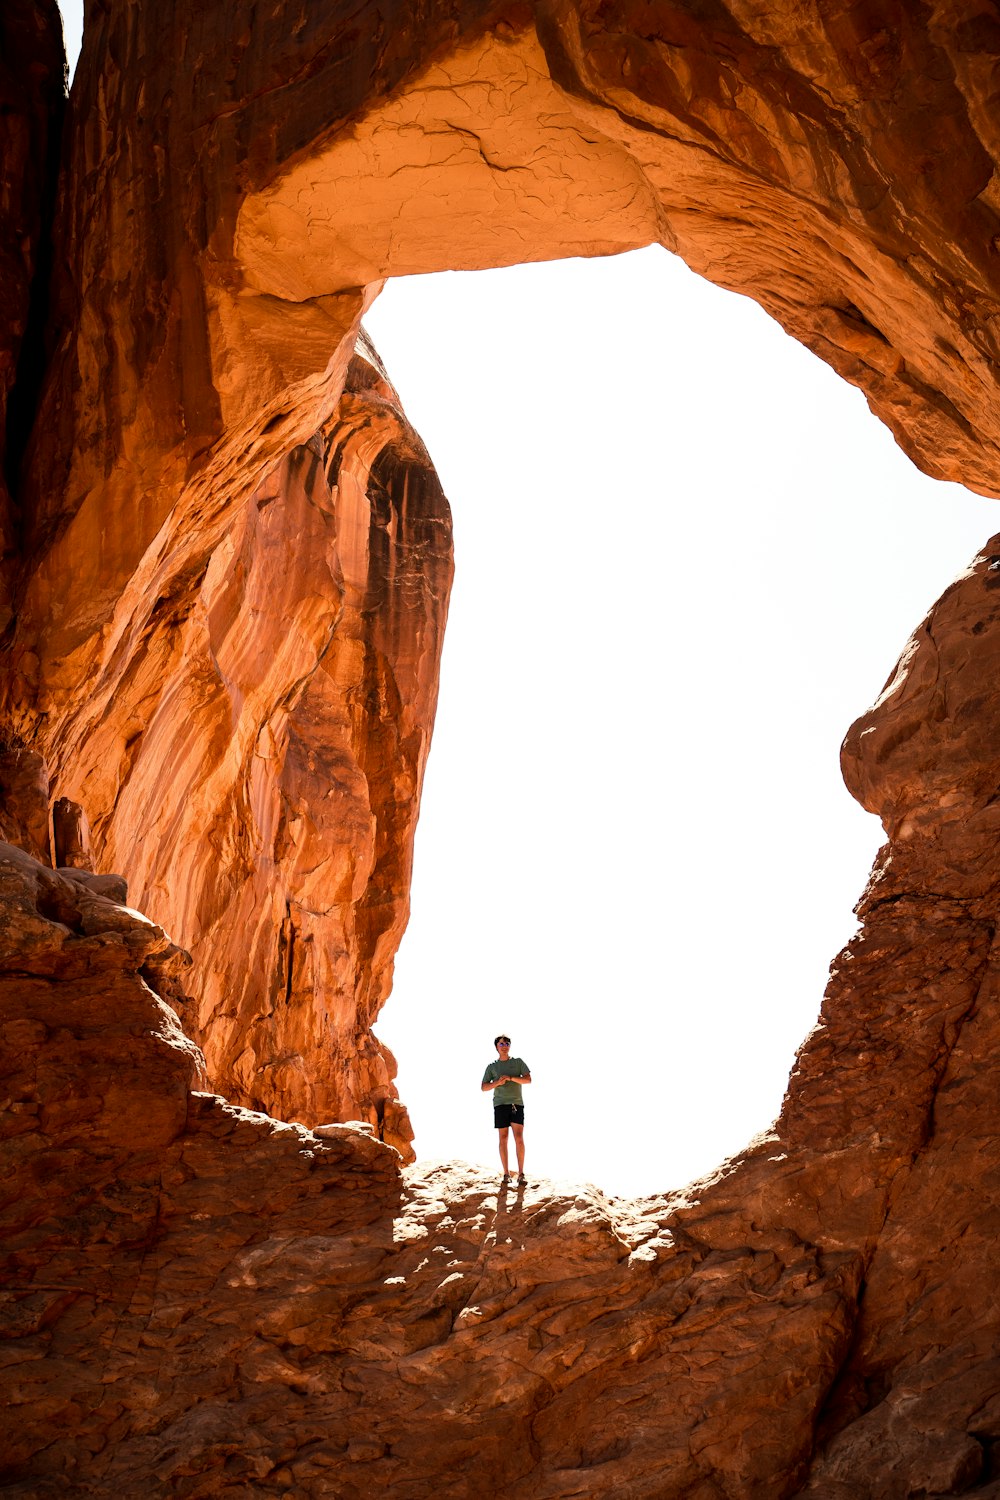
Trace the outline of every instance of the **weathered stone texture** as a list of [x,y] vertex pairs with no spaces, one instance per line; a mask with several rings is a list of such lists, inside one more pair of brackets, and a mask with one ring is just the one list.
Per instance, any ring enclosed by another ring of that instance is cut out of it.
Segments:
[[400,1172],[410,1130],[373,1028],[401,932],[451,569],[447,504],[359,323],[386,276],[665,243],[719,283],[749,293],[854,383],[925,470],[999,494],[997,21],[974,0],[944,6],[603,3],[200,6],[115,0],[91,7],[59,179],[47,330],[28,327],[29,291],[42,292],[43,162],[54,134],[52,10],[24,2],[5,10],[0,223],[0,399],[19,370],[48,368],[9,523],[0,808],[0,910],[4,1369],[3,1481],[12,1495],[418,1497],[891,1500],[1000,1491],[1000,1309],[993,1291],[998,1185],[996,925],[1000,538],[943,597],[843,751],[847,782],[889,834],[774,1130],[703,1184],[635,1206],[557,1189],[503,1196],[465,1167]]
[[23,500],[33,557],[19,607],[24,683],[48,712],[58,714],[121,621],[138,571],[184,576],[266,473],[327,422],[340,392],[360,315],[386,275],[623,249],[659,239],[720,283],[749,293],[866,392],[874,407],[927,471],[998,492],[996,412],[998,216],[994,208],[991,31],[973,9],[857,8],[844,17],[822,6],[695,8],[678,3],[528,6],[391,5],[386,12],[334,3],[297,12],[113,5],[94,10],[80,66],[57,231],[57,343]]
[[[868,893],[864,930],[838,961],[818,1026],[801,1051],[777,1128],[712,1179],[665,1198],[630,1205],[543,1184],[510,1194],[460,1165],[399,1173],[395,1152],[349,1127],[289,1127],[194,1091],[199,1060],[159,998],[156,966],[182,962],[157,928],[95,893],[87,871],[60,877],[10,849],[1,851],[7,928],[5,1018],[6,1285],[9,1485],[12,1495],[186,1495],[421,1496],[612,1495],[776,1500],[799,1493],[851,1500],[929,1493],[987,1495],[996,1399],[999,1306],[988,1293],[997,1213],[995,1058],[998,1048],[992,925],[976,906],[905,883],[887,855]],[[959,621],[995,629],[987,557],[967,578]],[[859,733],[868,785],[893,786],[907,755],[898,745],[885,756]],[[946,636],[935,616],[923,638]]]
[[198,998],[184,1021],[204,1049],[213,1083],[236,1102],[307,1122],[367,1118],[409,1158],[412,1132],[392,1082],[396,1063],[370,1032],[391,984],[393,958],[406,922],[413,837],[437,691],[438,664],[452,571],[450,512],[420,441],[406,422],[372,349],[352,360],[346,392],[322,432],[292,452],[255,490],[202,570],[156,601],[142,627],[126,638],[48,743],[61,855],[68,864],[83,860],[83,833],[70,830],[71,809],[91,808],[94,857],[101,868],[128,870],[133,900],[160,917],[196,960],[190,983]]
[[[373,392],[349,387],[360,316],[388,274],[621,249],[659,238],[722,283],[750,293],[857,384],[926,469],[1000,491],[994,458],[996,214],[992,205],[988,27],[901,8],[898,14],[700,10],[664,3],[521,7],[393,6],[383,29],[336,4],[289,15],[111,5],[92,15],[77,80],[57,217],[50,366],[21,495],[26,541],[5,688],[14,732],[49,764],[52,796],[78,804],[100,864],[127,872],[136,897],[196,955],[201,1037],[218,1085],[238,1098],[306,1118],[392,1110],[391,1067],[371,1035],[400,931],[446,589],[443,532],[429,512],[401,528],[378,517],[379,495],[410,495],[441,512],[423,457],[395,471],[386,421],[370,422]],[[365,566],[392,579],[373,635],[328,549],[363,524],[390,539],[390,559],[375,545]],[[282,547],[292,544],[298,566],[273,587]],[[332,480],[320,472],[337,447],[348,457]]]
[[[199,1063],[168,1008],[142,980],[164,937],[142,919],[69,883],[8,848],[0,850],[10,963],[21,970],[5,995],[5,1127],[6,1377],[10,1400],[3,1434],[10,1494],[162,1495],[277,1494],[368,1496],[383,1486],[402,1496],[471,1494],[468,1463],[476,1463],[475,1494],[572,1495],[584,1484],[628,1481],[636,1494],[716,1494],[716,1474],[746,1494],[769,1496],[808,1456],[813,1420],[846,1345],[857,1286],[858,1257],[822,1254],[786,1228],[750,1227],[693,1199],[613,1206],[592,1190],[498,1194],[490,1180],[460,1167],[399,1174],[396,1152],[345,1126],[314,1134],[188,1091]],[[52,1175],[63,1182],[53,1213]]]

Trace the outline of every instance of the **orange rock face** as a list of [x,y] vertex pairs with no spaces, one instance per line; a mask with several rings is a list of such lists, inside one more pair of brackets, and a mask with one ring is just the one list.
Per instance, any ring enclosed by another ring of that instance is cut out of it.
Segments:
[[393,958],[407,919],[413,835],[437,692],[438,663],[452,572],[450,512],[422,446],[401,412],[371,349],[351,361],[346,392],[323,430],[290,453],[255,490],[202,570],[156,602],[143,630],[125,638],[86,700],[76,705],[48,747],[53,783],[89,815],[98,866],[128,872],[133,901],[162,918],[196,960],[189,986],[198,997],[184,1020],[204,1050],[213,1083],[236,1102],[308,1123],[365,1118],[410,1158],[412,1130],[392,1084],[396,1063],[370,1032],[391,984]]
[[533,1189],[504,1197],[469,1169],[400,1172],[412,1134],[373,1029],[401,932],[451,571],[447,503],[359,323],[386,276],[636,247],[657,238],[721,284],[747,292],[851,380],[925,470],[1000,495],[996,19],[977,6],[828,9],[643,2],[395,7],[110,4],[92,9],[67,126],[50,244],[38,174],[55,115],[52,13],[25,0],[5,17],[3,239],[1,394],[21,416],[9,551],[0,757],[3,1214],[4,1483],[11,1495],[512,1497],[655,1496],[659,1500],[868,1500],[1000,1493],[1000,1316],[992,1290],[997,1232],[996,789],[1000,770],[994,553],[984,554],[931,612],[877,706],[847,736],[844,773],[890,837],[862,901],[863,931],[836,961],[818,1026],[803,1045],[776,1130],[688,1192],[629,1206]]
[[[406,1140],[386,1058],[371,1033],[404,921],[412,834],[433,707],[448,568],[425,457],[390,458],[419,448],[392,400],[354,355],[360,316],[388,274],[627,248],[659,238],[723,284],[747,291],[857,384],[926,469],[1000,492],[994,461],[994,215],[986,133],[985,70],[974,21],[901,15],[890,42],[874,17],[789,23],[751,11],[697,18],[680,7],[560,7],[399,11],[384,46],[335,5],[295,27],[228,7],[225,18],[128,5],[92,16],[76,85],[56,222],[49,369],[19,494],[24,542],[4,696],[14,736],[45,760],[52,800],[77,806],[99,867],[125,870],[137,900],[193,951],[198,1031],[216,1084],[235,1099],[309,1121],[359,1114]],[[417,526],[376,515],[394,485],[397,515],[419,494]],[[361,597],[372,586],[383,594],[376,622]],[[352,557],[356,530],[379,544]],[[899,143],[910,129],[920,171]]]

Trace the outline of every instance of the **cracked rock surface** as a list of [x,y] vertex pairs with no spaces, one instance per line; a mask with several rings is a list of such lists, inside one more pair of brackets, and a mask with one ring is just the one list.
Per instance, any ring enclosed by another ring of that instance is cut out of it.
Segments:
[[[780,1121],[745,1154],[685,1191],[635,1203],[607,1200],[593,1187],[537,1182],[514,1192],[456,1162],[401,1169],[398,1152],[355,1127],[311,1131],[235,1107],[200,1088],[200,1060],[155,985],[176,950],[161,930],[72,872],[64,876],[3,845],[4,1168],[6,1478],[12,1495],[155,1495],[450,1496],[480,1495],[717,1497],[991,1495],[1000,1308],[990,1293],[997,1213],[997,992],[993,885],[968,886],[967,832],[990,807],[990,784],[957,774],[945,818],[885,850],[862,904],[863,929],[837,961],[818,1024],[799,1054]],[[930,615],[879,706],[851,732],[845,754],[853,780],[913,824],[930,769],[954,764],[955,747],[939,719],[915,779],[915,744],[892,728],[936,675],[926,670],[928,651],[963,662],[970,639],[985,663],[1000,646],[1000,617],[989,550]],[[907,843],[932,837],[939,862],[929,889]],[[982,731],[1000,743],[1000,715]]]
[[886,1500],[1000,1493],[997,893],[1000,762],[1000,538],[993,541],[919,627],[881,698],[844,742],[847,783],[889,835],[773,1130],[705,1181],[632,1205],[565,1183],[508,1192],[461,1164],[409,1167],[411,1129],[374,1030],[402,930],[451,573],[448,504],[359,322],[387,276],[664,244],[716,282],[749,294],[853,383],[925,471],[1000,495],[997,19],[977,0],[844,8],[650,0],[255,5],[93,4],[73,96],[62,122],[57,11],[47,0],[13,0],[0,23],[0,397],[6,413],[0,516],[4,641],[0,698],[0,1158],[2,1206],[0,1485],[19,1498],[233,1496],[711,1500]]
[[[447,503],[372,351],[359,343],[359,322],[387,276],[621,250],[658,240],[718,283],[750,295],[864,393],[925,470],[999,495],[1000,229],[993,22],[970,0],[935,8],[807,5],[787,13],[738,0],[708,8],[669,0],[397,3],[390,12],[348,4],[198,7],[115,1],[92,9],[63,134],[61,171],[37,185],[59,110],[9,81],[8,129],[34,144],[12,155],[3,244],[12,267],[9,356],[32,374],[18,385],[16,525],[7,548],[9,633],[0,680],[0,703],[20,775],[45,773],[70,849],[53,858],[125,872],[135,898],[194,955],[197,1014],[189,1017],[217,1087],[236,1102],[308,1121],[361,1116],[406,1151],[411,1129],[393,1084],[394,1064],[373,1033],[405,922],[413,835],[432,720],[451,566]],[[18,0],[9,33],[51,81],[54,9]],[[44,856],[47,830],[22,812],[0,830]],[[43,186],[55,217],[43,232]]]
[[[409,872],[451,571],[447,502],[373,352],[359,342],[360,319],[388,276],[620,250],[658,240],[718,283],[750,295],[864,393],[926,471],[1000,495],[997,423],[1000,211],[992,22],[971,0],[936,8],[799,6],[793,15],[738,0],[708,9],[671,0],[549,0],[503,7],[472,0],[373,7],[227,4],[223,11],[112,0],[89,16],[45,232],[36,175],[58,110],[35,107],[32,155],[14,156],[3,245],[10,246],[12,355],[35,372],[19,389],[18,462],[0,703],[20,775],[49,776],[47,795],[61,809],[54,862],[122,870],[137,902],[194,955],[196,1012],[186,1020],[204,1049],[213,1083],[234,1101],[304,1120],[361,1117],[406,1151],[411,1129],[393,1084],[394,1064],[373,1033],[407,915]],[[18,47],[32,37],[40,78],[53,76],[52,6],[19,0]],[[0,830],[44,856],[46,824],[21,812]],[[33,291],[39,328],[23,336]],[[53,274],[32,274],[45,249]]]
[[[394,1088],[395,1060],[370,1029],[391,986],[392,961],[407,919],[413,838],[437,695],[438,667],[452,574],[450,510],[433,469],[370,345],[361,339],[336,409],[321,431],[291,451],[258,485],[199,570],[176,580],[169,594],[133,593],[132,605],[145,615],[51,735],[45,772],[64,805],[86,819],[89,848],[57,821],[57,844],[75,839],[75,857],[128,872],[133,901],[160,916],[194,959],[184,1023],[203,1048],[213,1084],[235,1102],[306,1122],[362,1118],[412,1160],[412,1126]],[[10,776],[16,806],[29,801]]]

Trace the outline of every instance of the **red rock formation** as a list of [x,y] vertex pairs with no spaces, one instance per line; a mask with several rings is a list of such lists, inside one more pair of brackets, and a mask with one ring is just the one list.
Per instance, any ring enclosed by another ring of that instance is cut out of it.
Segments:
[[[0,851],[9,923],[4,1001],[10,1049],[2,1085],[12,1103],[3,1118],[21,1191],[6,1194],[4,1246],[20,1283],[5,1302],[11,1405],[4,1434],[10,1494],[172,1494],[392,1494],[512,1495],[525,1483],[538,1496],[629,1492],[665,1495],[782,1495],[807,1461],[815,1416],[849,1343],[861,1265],[852,1227],[849,1246],[820,1247],[773,1223],[761,1203],[734,1212],[725,1195],[612,1207],[593,1191],[553,1197],[533,1189],[499,1198],[488,1177],[459,1169],[398,1173],[395,1152],[344,1126],[310,1132],[231,1108],[212,1095],[186,1092],[198,1060],[146,980],[165,939],[149,923],[46,872],[13,850]],[[800,1218],[815,1221],[802,1169],[770,1141],[736,1173],[779,1180],[784,1204],[794,1183]],[[156,1075],[158,1111],[140,1135],[132,1086]],[[48,1186],[54,1171],[65,1180],[55,1216]]]
[[[984,673],[1000,649],[1000,616],[990,551],[933,611],[880,705],[852,731],[845,754],[850,782],[894,829],[864,902],[864,929],[837,962],[819,1024],[801,1051],[777,1128],[712,1179],[662,1200],[610,1205],[594,1192],[510,1194],[463,1168],[397,1171],[391,1150],[344,1126],[311,1132],[233,1109],[189,1088],[197,1062],[157,995],[161,966],[179,962],[159,931],[91,891],[96,877],[76,871],[74,885],[9,849],[0,861],[8,935],[3,962],[8,1150],[5,1236],[13,1413],[6,1435],[12,1495],[305,1494],[489,1497],[648,1494],[668,1500],[806,1495],[855,1500],[931,1494],[992,1496],[1000,1310],[991,1291],[998,1202],[996,1055],[1000,1055],[994,935],[997,867],[988,755],[1000,747],[1000,711],[982,704]],[[133,1121],[149,1105],[128,1092],[153,1079],[159,1113],[140,1135]],[[946,679],[952,689],[948,716],[929,712]]]
[[[972,3],[928,10],[572,1],[375,8],[108,5],[91,8],[60,178],[47,343],[25,328],[30,244],[12,281],[5,393],[18,348],[49,365],[18,490],[19,550],[3,690],[0,832],[46,857],[50,799],[58,873],[7,849],[2,874],[5,1185],[6,1481],[12,1495],[465,1495],[847,1500],[997,1492],[997,1413],[995,984],[997,727],[992,552],[947,594],[844,752],[849,782],[891,837],[863,900],[864,930],[837,961],[819,1024],[802,1049],[776,1131],[689,1192],[631,1207],[542,1194],[498,1201],[482,1177],[399,1171],[394,1150],[358,1129],[281,1124],[210,1095],[175,1010],[204,1048],[211,1085],[308,1122],[355,1113],[406,1152],[409,1131],[372,1029],[401,930],[450,571],[446,509],[428,463],[371,352],[354,355],[360,316],[387,275],[619,249],[658,238],[722,284],[748,292],[855,383],[926,470],[998,493],[996,20]],[[122,885],[86,871],[88,824],[98,868],[120,867],[158,924],[124,907]],[[31,173],[15,164],[2,246],[10,259]]]
[[[7,0],[0,16],[0,550],[6,569],[18,544],[8,485],[8,472],[16,476],[31,421],[42,370],[39,344],[44,313],[43,298],[49,243],[45,233],[54,187],[54,162],[58,152],[65,91],[65,61],[57,0]],[[35,291],[35,308],[33,334],[25,344]],[[5,598],[4,626],[10,617]]]
[[48,744],[53,786],[92,814],[94,854],[100,867],[128,871],[133,898],[143,909],[160,913],[196,961],[190,984],[199,1001],[184,1019],[204,1049],[213,1083],[235,1101],[310,1123],[365,1118],[410,1158],[412,1130],[392,1084],[396,1063],[370,1032],[391,985],[393,958],[407,918],[413,835],[437,692],[438,663],[451,578],[450,514],[436,477],[370,347],[350,367],[347,390],[323,431],[291,453],[256,489],[204,566],[154,603],[143,628],[130,633]]
[[[786,21],[756,6],[701,17],[665,0],[652,6],[548,4],[488,12],[481,5],[398,8],[386,36],[366,35],[351,7],[331,3],[291,28],[283,11],[259,14],[109,4],[91,17],[77,79],[58,224],[57,326],[60,330],[23,497],[32,549],[18,620],[26,688],[37,687],[37,710],[60,718],[84,677],[138,621],[154,577],[161,594],[201,562],[264,475],[327,422],[338,398],[363,308],[386,275],[627,248],[659,238],[719,282],[753,294],[791,330],[858,383],[925,469],[995,492],[996,268],[988,34],[970,13],[853,13],[849,23],[811,7]],[[95,344],[95,327],[114,329],[109,344]]]
[[[669,3],[642,10],[547,5],[510,11],[400,10],[385,45],[358,32],[352,13],[330,5],[290,31],[284,19],[110,5],[91,18],[75,91],[57,223],[52,358],[21,495],[26,543],[6,697],[14,733],[48,762],[54,796],[79,804],[101,866],[125,869],[137,899],[196,954],[201,1036],[217,1083],[237,1098],[309,1120],[352,1112],[376,1119],[390,1108],[392,1067],[370,1035],[404,919],[410,848],[431,714],[446,565],[432,558],[421,584],[427,616],[385,594],[389,635],[405,616],[413,638],[355,660],[347,636],[327,650],[323,636],[341,602],[336,564],[282,579],[302,617],[262,674],[280,622],[253,602],[280,552],[276,515],[326,546],[330,534],[305,490],[324,481],[305,445],[341,441],[357,420],[351,496],[337,477],[341,527],[361,490],[382,485],[362,392],[344,391],[361,313],[387,274],[626,248],[658,237],[722,283],[749,292],[855,382],[928,470],[1000,491],[994,464],[993,235],[984,66],[975,66],[977,26],[902,14],[890,43],[873,16],[843,23],[812,11],[792,25],[750,10],[699,18]],[[390,723],[395,667],[418,735]],[[313,777],[347,792],[310,833],[323,797]],[[400,537],[407,580],[426,539]],[[368,728],[345,706],[344,691],[374,705]],[[301,694],[300,717],[286,746],[286,699]],[[904,125],[922,153],[917,173],[899,140]],[[341,749],[321,768],[315,746],[330,735]]]

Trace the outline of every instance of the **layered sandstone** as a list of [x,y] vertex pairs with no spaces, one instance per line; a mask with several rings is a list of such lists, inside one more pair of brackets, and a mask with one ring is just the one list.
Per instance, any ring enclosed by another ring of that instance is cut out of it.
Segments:
[[437,693],[438,665],[452,572],[450,513],[433,470],[369,345],[350,364],[345,392],[323,430],[290,453],[255,490],[199,572],[175,581],[171,594],[131,600],[145,612],[47,745],[53,790],[88,814],[91,854],[101,868],[128,871],[133,901],[159,914],[194,959],[185,1024],[204,1049],[213,1083],[236,1102],[308,1123],[365,1118],[410,1157],[412,1132],[392,1082],[396,1063],[370,1031],[391,985],[393,958],[406,922],[414,827]]
[[844,746],[847,779],[890,836],[862,902],[863,931],[839,959],[774,1132],[707,1182],[641,1205],[609,1204],[589,1189],[501,1198],[474,1172],[399,1168],[410,1132],[373,1030],[401,933],[451,569],[447,504],[359,323],[386,276],[665,243],[721,284],[749,293],[851,380],[925,470],[998,494],[997,24],[974,0],[933,8],[592,3],[353,7],[93,5],[69,115],[51,240],[42,231],[59,53],[54,10],[25,0],[5,17],[3,237],[1,396],[16,390],[16,528],[9,521],[0,806],[0,966],[4,1156],[5,1482],[14,1495],[418,1495],[883,1498],[998,1493],[999,1385],[992,1251],[998,1228],[996,1037],[997,548],[976,561],[919,630],[884,696]]
[[[99,864],[127,872],[136,898],[192,950],[197,964],[198,1030],[217,1084],[240,1100],[308,1120],[357,1113],[377,1122],[390,1107],[392,1066],[370,1034],[405,918],[406,888],[446,589],[443,533],[429,510],[412,535],[390,520],[382,643],[322,552],[367,506],[372,540],[389,458],[375,453],[366,397],[352,387],[359,319],[387,275],[626,248],[659,239],[723,284],[750,293],[854,382],[927,470],[1000,492],[995,460],[995,270],[988,30],[971,15],[837,18],[817,8],[787,20],[751,7],[698,15],[679,5],[600,7],[551,3],[531,8],[400,7],[385,37],[358,29],[353,10],[330,4],[289,26],[285,15],[108,5],[89,18],[57,206],[48,375],[19,493],[23,548],[4,698],[15,743],[43,757],[51,800],[75,804]],[[429,497],[435,484],[421,455],[387,486]],[[284,527],[309,560],[272,590]],[[348,470],[321,477],[323,445],[345,449]],[[323,637],[345,602],[336,644]],[[403,447],[417,443],[396,411]]]
[[135,583],[164,588],[200,563],[264,475],[329,419],[341,391],[360,315],[387,275],[624,249],[659,239],[718,282],[749,293],[859,386],[926,470],[1000,491],[995,454],[997,214],[994,208],[991,31],[971,3],[946,12],[853,10],[847,19],[810,5],[786,16],[751,4],[697,14],[681,4],[551,4],[398,7],[385,34],[358,25],[353,7],[332,3],[297,19],[229,5],[224,13],[109,4],[91,17],[78,73],[57,228],[56,346],[22,501],[31,553],[19,601],[20,701],[61,719],[85,677],[135,623]]
[[[863,930],[836,962],[818,1025],[801,1050],[776,1128],[708,1181],[642,1204],[608,1202],[595,1190],[542,1183],[514,1193],[461,1166],[398,1169],[396,1152],[352,1127],[295,1127],[234,1108],[199,1087],[199,1060],[162,997],[184,980],[183,959],[160,930],[93,888],[98,876],[52,873],[12,848],[0,850],[4,897],[5,1213],[9,1493],[119,1495],[401,1496],[630,1495],[686,1500],[996,1495],[993,1449],[1000,1437],[999,1306],[990,1292],[1000,1190],[996,921],[995,758],[1000,752],[1000,702],[983,707],[982,684],[1000,648],[999,537],[929,615],[877,707],[853,729],[844,754],[850,782],[893,833],[862,903]],[[949,715],[933,711],[947,681]]]

